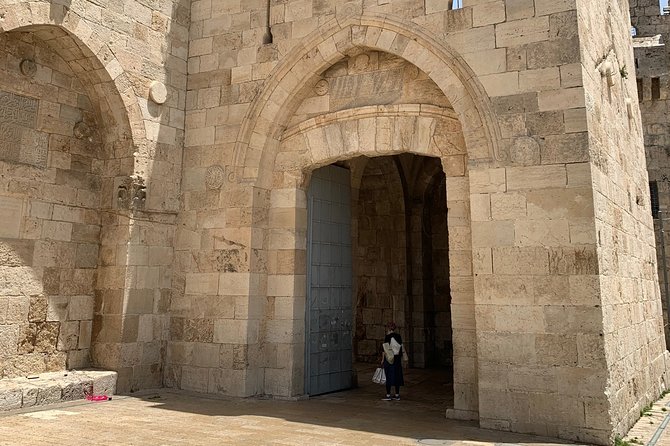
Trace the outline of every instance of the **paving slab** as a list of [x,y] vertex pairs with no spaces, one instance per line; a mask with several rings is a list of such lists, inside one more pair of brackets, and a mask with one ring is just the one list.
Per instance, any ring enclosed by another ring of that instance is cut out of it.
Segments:
[[[115,396],[112,401],[100,402],[77,401],[0,413],[0,446],[21,445],[190,445],[356,445],[535,446],[548,446],[572,444],[553,439],[481,429],[475,423],[445,419],[444,412],[445,383],[438,383],[434,375],[414,373],[403,391],[401,401],[381,401],[383,388],[363,381],[358,389],[293,401],[283,401],[266,398],[241,399],[209,396],[165,389],[127,396]],[[670,433],[667,429],[670,399],[670,394],[659,401],[635,426],[626,440],[633,444],[670,446]]]
[[522,445],[535,446],[564,444],[556,440],[480,429],[473,423],[445,419],[443,411],[431,410],[422,402],[413,402],[410,395],[400,401],[384,402],[375,394],[359,389],[297,401],[281,401],[266,399],[218,399],[165,390],[134,396],[121,396],[102,403],[80,402],[67,403],[45,410],[0,416],[0,445],[160,445],[330,445],[447,445],[451,446]]
[[624,444],[633,445],[662,446],[670,446],[670,393],[660,399],[650,407],[643,410],[642,415],[639,420],[623,440]]

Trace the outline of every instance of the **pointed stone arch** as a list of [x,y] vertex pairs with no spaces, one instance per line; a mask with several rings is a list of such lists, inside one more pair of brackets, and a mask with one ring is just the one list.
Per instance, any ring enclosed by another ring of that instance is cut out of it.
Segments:
[[[67,7],[45,2],[20,2],[1,7],[0,32],[24,32],[47,33],[50,28],[64,32],[67,38],[75,45],[71,48],[59,48],[58,43],[59,37],[54,37],[53,42],[47,40],[47,44],[70,64],[77,75],[89,82],[100,100],[113,118],[116,132],[132,140],[122,152],[122,158],[133,158],[134,147],[142,143],[147,138],[141,118],[141,111],[137,97],[133,90],[132,84],[117,57],[96,30],[96,26],[75,10],[76,4]],[[131,125],[131,122],[139,122],[141,125]]]
[[274,158],[287,123],[301,99],[297,93],[302,88],[315,80],[315,75],[342,59],[353,49],[362,48],[390,53],[413,64],[428,75],[438,86],[450,102],[463,129],[469,159],[479,162],[492,162],[505,157],[498,148],[499,130],[488,96],[472,71],[457,53],[415,25],[375,16],[362,16],[338,17],[322,30],[315,31],[276,68],[265,87],[246,114],[236,143],[232,172],[241,182],[252,183],[267,189]]

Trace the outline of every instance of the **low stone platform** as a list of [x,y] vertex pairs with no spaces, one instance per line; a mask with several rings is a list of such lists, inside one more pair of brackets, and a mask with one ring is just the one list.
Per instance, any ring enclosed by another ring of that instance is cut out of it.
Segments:
[[0,380],[0,412],[46,405],[67,401],[84,399],[87,391],[97,395],[103,394],[109,396],[113,395],[116,389],[117,373],[112,371],[89,370],[81,371],[67,371],[45,373],[29,378],[24,377]]

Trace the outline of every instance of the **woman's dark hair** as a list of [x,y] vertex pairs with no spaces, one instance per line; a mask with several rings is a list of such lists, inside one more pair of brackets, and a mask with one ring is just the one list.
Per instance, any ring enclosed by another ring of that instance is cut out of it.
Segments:
[[386,326],[388,330],[393,331],[397,328],[396,323],[392,321],[389,321]]

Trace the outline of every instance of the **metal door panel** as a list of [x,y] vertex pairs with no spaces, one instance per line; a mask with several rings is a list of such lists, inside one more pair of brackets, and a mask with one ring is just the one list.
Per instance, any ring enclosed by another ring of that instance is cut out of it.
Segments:
[[352,313],[351,207],[350,174],[348,170],[333,166],[329,166],[318,170],[313,174],[308,196],[309,227],[308,232],[308,281],[306,319],[307,324],[305,385],[307,394],[315,395],[350,388],[352,383]]

